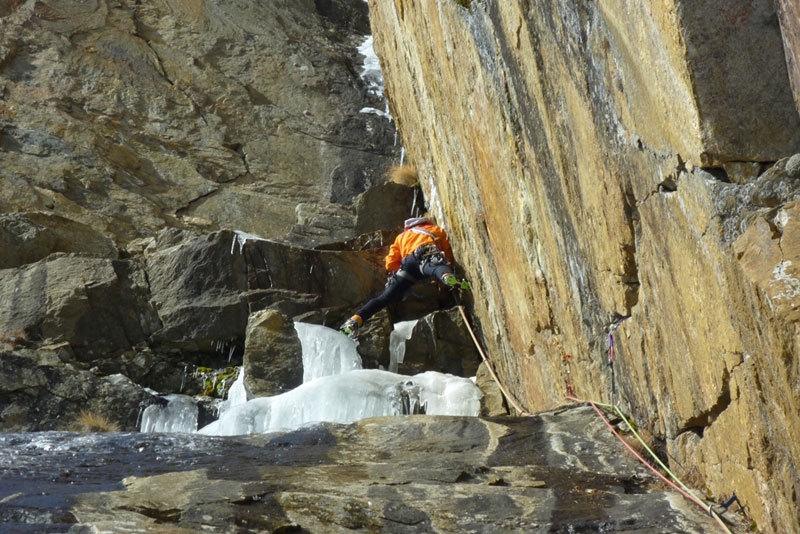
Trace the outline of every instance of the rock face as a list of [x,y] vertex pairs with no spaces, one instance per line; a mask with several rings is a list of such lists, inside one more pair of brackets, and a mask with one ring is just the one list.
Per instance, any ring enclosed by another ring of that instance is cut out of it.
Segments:
[[0,394],[0,415],[4,432],[36,431],[72,427],[81,412],[86,411],[99,414],[108,414],[108,420],[120,427],[132,428],[136,426],[140,403],[151,400],[152,396],[124,375],[95,376],[93,372],[77,369],[69,362],[69,346],[60,345],[34,351],[26,349],[15,352],[0,350],[0,375],[4,380]]
[[52,343],[67,342],[80,360],[91,361],[98,354],[108,354],[134,346],[144,341],[160,326],[158,317],[147,299],[147,284],[141,272],[132,262],[58,253],[37,262],[13,269],[0,270],[0,294],[7,305],[0,310],[0,332],[24,331],[29,340]]
[[[796,227],[800,132],[785,65],[794,50],[786,3],[781,1],[784,51],[772,2],[669,0],[661,3],[410,0],[371,1],[371,20],[404,143],[419,171],[428,207],[447,227],[458,258],[474,287],[476,326],[503,381],[528,410],[548,408],[569,392],[586,398],[615,397],[681,473],[691,475],[719,501],[735,491],[759,527],[787,533],[800,524],[796,503],[799,458]],[[385,285],[382,258],[395,226],[419,203],[418,188],[385,183],[384,171],[400,154],[382,100],[360,76],[368,6],[361,0],[157,0],[0,2],[0,320],[0,432],[64,429],[83,408],[105,415],[124,430],[133,430],[141,403],[160,402],[145,389],[194,395],[208,390],[208,376],[226,376],[260,347],[293,342],[288,318],[336,324]],[[618,473],[632,467],[592,441],[585,416],[565,426],[587,458],[576,459],[538,431],[548,417],[506,422],[429,419],[405,427],[388,421],[237,441],[189,438],[181,454],[199,463],[197,451],[256,442],[259,470],[251,481],[254,461],[227,474],[224,469],[129,480],[129,493],[96,495],[62,516],[104,529],[123,514],[144,529],[167,523],[196,532],[210,516],[263,528],[452,529],[572,528],[576,500],[590,528],[628,528],[631,516],[641,529],[707,531],[705,521],[664,510],[640,517],[639,483]],[[384,312],[365,330],[365,363],[384,365],[391,320],[418,318],[452,297],[428,284],[422,295]],[[107,443],[131,443],[131,459],[144,450],[163,450],[181,439],[116,435]],[[465,350],[456,363],[417,354],[419,368],[459,363],[465,374],[476,361]],[[3,472],[2,514],[24,484]],[[27,494],[6,518],[29,517],[27,503],[49,499]],[[578,470],[565,484],[551,473],[565,466]],[[420,334],[424,347],[440,338],[433,328]],[[609,331],[616,351],[612,375],[606,343]],[[292,365],[287,364],[278,388],[292,385]],[[68,480],[71,467],[48,474],[47,480]],[[543,466],[539,484],[522,465]],[[335,462],[327,470],[313,462],[330,453]],[[365,460],[353,468],[346,462],[362,449]],[[260,322],[267,316],[286,320],[280,327]],[[418,448],[420,435],[442,440]],[[275,490],[273,479],[298,476]],[[168,483],[163,501],[149,498]]]
[[[711,493],[721,498],[735,491],[758,526],[769,531],[797,532],[800,458],[800,408],[797,402],[798,366],[796,244],[793,238],[798,182],[792,155],[800,150],[800,121],[792,96],[785,58],[797,55],[792,2],[781,2],[783,41],[774,4],[766,0],[720,3],[677,0],[657,3],[406,0],[370,1],[371,23],[386,82],[386,91],[408,155],[417,167],[432,210],[449,228],[455,251],[475,289],[475,312],[492,360],[505,383],[528,411],[547,408],[570,392],[583,397],[619,401],[687,471],[697,473]],[[609,333],[613,342],[613,374],[609,364]]]
[[790,81],[798,111],[800,111],[800,63],[797,61],[800,60],[800,9],[796,3],[789,0],[777,0],[776,5],[781,26],[781,31],[784,42],[784,48]]
[[[365,57],[360,50],[369,32],[367,4],[361,0],[218,2],[192,1],[69,1],[4,2],[0,7],[0,296],[0,350],[9,357],[4,374],[15,376],[44,358],[52,368],[28,393],[51,396],[61,382],[120,374],[157,392],[198,394],[208,389],[207,378],[242,362],[249,314],[269,307],[290,318],[313,311],[319,321],[334,321],[382,287],[383,274],[375,269],[382,241],[369,238],[359,254],[345,247],[324,252],[302,248],[350,239],[356,227],[364,233],[399,226],[411,207],[412,188],[386,182],[385,172],[400,155],[393,121],[384,113],[385,100],[362,73]],[[0,386],[4,413],[0,428],[22,430],[59,428],[82,404],[76,400],[35,416],[12,383]],[[137,401],[123,407],[113,402],[91,406],[129,430],[136,427]],[[58,347],[58,362],[47,347]]]
[[[0,428],[17,431],[62,428],[59,418],[68,419],[86,406],[71,400],[51,411],[42,404],[39,417],[28,412],[38,395],[71,398],[84,398],[57,392],[68,382],[82,383],[87,375],[114,375],[121,374],[140,385],[166,393],[201,393],[206,387],[198,367],[217,369],[242,364],[244,350],[249,349],[249,364],[265,367],[271,360],[263,351],[296,343],[294,370],[302,381],[299,345],[290,319],[313,312],[321,321],[338,322],[358,303],[377,293],[383,287],[384,275],[377,267],[382,251],[327,251],[308,249],[228,231],[201,234],[169,228],[150,241],[140,258],[116,260],[59,252],[31,264],[0,271],[0,301],[10,304],[0,309],[0,349],[5,354],[0,383]],[[124,405],[95,401],[93,409],[119,421],[122,429],[135,429],[139,403],[149,397],[138,387],[139,397]],[[289,363],[281,373],[276,367],[253,369],[252,374],[257,380],[272,374],[275,389],[298,386]],[[283,326],[276,338],[256,327],[264,313],[280,316]],[[42,365],[41,359],[51,371],[28,369]],[[20,376],[32,377],[20,387]],[[18,414],[28,414],[25,422]],[[266,395],[264,388],[254,388]]]
[[[13,527],[15,518],[39,516],[41,529],[50,531],[54,522],[75,532],[116,531],[121,527],[138,532],[412,532],[560,532],[583,531],[624,532],[713,532],[716,524],[702,509],[653,486],[656,479],[622,449],[590,408],[584,407],[528,418],[489,419],[422,416],[368,419],[352,425],[317,425],[286,434],[221,439],[202,436],[113,434],[86,439],[70,434],[45,435],[38,441],[81,460],[66,473],[56,465],[36,461],[42,455],[17,434],[1,438],[0,463],[4,468],[24,466],[27,484],[48,492],[47,501],[28,494],[22,484],[0,510],[0,520]],[[109,482],[98,492],[97,477],[103,473]],[[19,480],[19,472],[11,469],[7,476],[9,483]],[[115,475],[125,489],[112,489]],[[71,494],[69,501],[63,497],[68,480]]]
[[121,246],[138,237],[150,236],[165,226],[201,229],[234,228],[269,238],[289,236],[307,244],[350,238],[355,221],[351,203],[354,196],[379,183],[399,148],[395,146],[394,125],[383,116],[359,110],[386,106],[381,98],[370,93],[360,75],[364,58],[357,50],[369,32],[367,6],[359,0],[227,2],[223,4],[202,1],[110,2],[100,0],[34,3],[6,2],[0,13],[0,147],[3,153],[0,212],[43,211],[95,229]]
[[256,397],[277,395],[298,386],[303,383],[302,347],[291,320],[275,310],[267,309],[251,315],[248,325],[243,364],[246,390]]
[[398,370],[404,374],[416,374],[430,369],[459,376],[475,376],[481,359],[466,329],[466,325],[457,308],[452,308],[445,311],[438,311],[427,315],[415,325],[411,333],[411,338],[406,342],[404,358]]

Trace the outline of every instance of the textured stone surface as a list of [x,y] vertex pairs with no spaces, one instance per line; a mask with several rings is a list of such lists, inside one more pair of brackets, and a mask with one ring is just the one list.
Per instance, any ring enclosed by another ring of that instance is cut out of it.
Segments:
[[[448,228],[457,255],[475,289],[474,313],[494,364],[504,383],[529,411],[551,406],[570,390],[583,397],[619,400],[674,458],[689,459],[687,469],[721,500],[735,490],[758,526],[773,531],[795,531],[800,519],[797,505],[800,425],[797,402],[798,357],[792,214],[798,186],[784,159],[800,150],[800,124],[789,82],[778,19],[772,1],[701,2],[674,0],[654,3],[610,2],[459,2],[448,0],[370,1],[371,21],[391,106],[409,157],[416,166],[432,210]],[[611,374],[607,335],[612,331],[617,357]]]
[[378,291],[383,282],[383,274],[377,267],[381,256],[373,251],[325,251],[308,249],[228,231],[200,234],[166,229],[146,251],[148,277],[155,307],[164,327],[153,335],[156,343],[193,350],[212,351],[219,341],[243,344],[249,313],[275,305],[292,317],[314,310],[336,312],[345,315],[348,309]]
[[398,373],[412,375],[431,370],[462,376],[475,376],[480,362],[480,356],[470,337],[463,319],[457,308],[433,312],[420,319],[414,327],[410,339],[406,342],[403,362],[398,367]]
[[[383,173],[397,152],[392,121],[378,115],[358,112],[364,107],[385,107],[382,100],[368,92],[359,74],[364,60],[357,50],[368,31],[367,5],[359,0],[226,2],[222,3],[188,0],[147,2],[94,0],[27,3],[5,1],[0,26],[0,146],[3,154],[0,212],[41,210],[80,222],[112,237],[121,246],[135,238],[154,234],[165,225],[201,229],[234,228],[272,238],[289,235],[305,242],[334,241],[351,235],[354,221],[350,203],[355,195],[384,181]],[[324,213],[335,213],[323,227],[297,223],[296,205],[305,205],[307,221]]]
[[0,269],[20,266],[40,260],[55,252],[75,252],[100,257],[115,259],[119,256],[114,242],[108,237],[83,224],[55,215],[34,212],[7,214],[0,216],[0,248],[3,252],[0,256]]
[[[627,455],[590,408],[585,407],[526,419],[509,418],[498,420],[424,416],[368,419],[352,425],[317,425],[288,434],[223,440],[195,439],[194,446],[202,444],[211,456],[189,462],[179,471],[150,476],[131,476],[123,480],[125,490],[81,495],[71,510],[78,529],[112,530],[121,524],[135,531],[154,531],[167,528],[172,532],[229,532],[233,524],[239,532],[483,532],[510,531],[543,532],[593,531],[616,532],[711,532],[716,526],[701,509],[652,486],[654,479]],[[177,438],[172,445],[177,464],[181,462],[182,442]],[[145,449],[160,449],[158,442]]]
[[795,2],[791,0],[777,0],[775,3],[779,16],[782,37],[784,42],[784,50],[791,84],[797,109],[800,111],[800,61],[800,18],[800,6]]
[[108,355],[143,342],[160,327],[159,319],[148,300],[147,284],[138,267],[132,262],[57,253],[37,262],[20,267],[0,270],[0,300],[6,304],[0,310],[0,334],[23,330],[29,340],[39,343],[68,342],[80,360],[90,361],[97,355]]
[[262,310],[251,315],[248,320],[243,361],[243,369],[245,373],[245,385],[249,393],[256,397],[277,395],[290,390],[303,383],[302,348],[292,320],[275,310]]
[[119,428],[132,430],[136,428],[140,402],[152,398],[150,394],[123,375],[96,376],[89,371],[81,370],[61,360],[70,358],[68,347],[55,346],[36,351],[28,350],[12,351],[0,342],[0,425],[4,432],[32,432],[55,429],[68,430],[74,425],[80,413],[86,411],[104,415]]

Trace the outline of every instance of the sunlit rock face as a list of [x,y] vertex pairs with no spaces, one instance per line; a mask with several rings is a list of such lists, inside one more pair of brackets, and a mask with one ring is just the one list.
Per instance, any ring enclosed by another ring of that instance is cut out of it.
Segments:
[[[792,532],[800,522],[795,500],[800,460],[800,415],[797,400],[799,342],[795,337],[799,291],[793,260],[800,245],[793,238],[799,179],[790,156],[800,150],[800,126],[785,61],[795,50],[785,47],[773,2],[701,2],[670,0],[658,3],[401,0],[369,3],[375,46],[382,63],[387,94],[407,152],[417,166],[434,213],[449,227],[457,254],[473,284],[475,312],[502,379],[528,410],[547,408],[571,390],[578,396],[620,401],[687,472],[698,473],[711,492],[721,498],[736,490],[759,527]],[[611,330],[615,349],[613,375],[609,366],[608,335]]]
[[795,100],[798,110],[800,110],[800,65],[797,60],[800,60],[800,7],[797,3],[790,0],[777,0],[775,4],[778,11],[781,27],[781,31],[784,42],[784,49]]

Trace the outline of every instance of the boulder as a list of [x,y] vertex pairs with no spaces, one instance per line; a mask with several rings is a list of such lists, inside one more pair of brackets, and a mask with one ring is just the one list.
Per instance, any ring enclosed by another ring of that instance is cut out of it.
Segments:
[[303,381],[303,371],[302,348],[292,320],[275,310],[267,309],[252,314],[249,318],[246,334],[243,367],[245,374],[245,385],[249,393],[256,397],[278,395],[299,386]]
[[354,203],[354,207],[356,215],[355,234],[363,234],[378,230],[402,230],[404,220],[412,216],[416,191],[415,188],[391,182],[372,187],[356,197]]
[[0,432],[30,432],[59,429],[71,431],[83,412],[99,415],[120,429],[128,431],[137,430],[137,420],[141,403],[153,396],[122,375],[97,376],[93,372],[82,370],[62,361],[64,347],[44,348],[38,351],[26,349],[12,350],[0,344]]
[[380,260],[374,251],[332,251],[307,249],[228,230],[206,234],[165,230],[146,252],[147,272],[154,305],[164,326],[152,336],[159,345],[192,351],[213,352],[220,342],[236,344],[241,355],[249,314],[273,306],[291,317],[315,310],[331,311],[340,314],[375,293],[383,283],[381,272],[376,265]]
[[55,253],[40,261],[15,268],[0,270],[0,300],[8,304],[0,310],[0,332],[24,331],[28,340],[35,342],[69,342],[79,360],[86,361],[111,357],[114,353],[144,342],[159,326],[158,318],[149,303],[146,282],[138,265],[132,261],[94,258],[72,254]]
[[486,364],[482,362],[479,366],[476,375],[476,384],[482,392],[483,396],[481,400],[481,414],[487,416],[493,417],[507,415],[509,412],[505,399],[499,385],[495,380]]
[[248,283],[244,258],[234,250],[235,239],[233,232],[215,233],[202,235],[165,229],[147,252],[146,265],[152,300],[163,327],[152,336],[156,344],[192,351],[214,352],[219,343],[232,341],[241,345],[249,313],[246,295]]

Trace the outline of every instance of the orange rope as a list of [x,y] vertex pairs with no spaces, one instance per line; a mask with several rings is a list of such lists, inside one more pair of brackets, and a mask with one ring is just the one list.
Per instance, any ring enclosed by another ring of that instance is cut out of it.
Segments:
[[[670,480],[657,470],[636,451],[627,442],[615,429],[594,402],[579,399],[572,396],[566,396],[557,406],[567,401],[589,404],[595,411],[605,424],[624,446],[645,466],[661,479],[684,496],[702,508],[713,517],[726,533],[730,533],[730,531],[722,520],[720,516],[714,512],[712,508],[701,501],[689,492],[684,490]],[[492,368],[485,353],[476,336],[465,313],[463,305],[458,304],[458,308],[464,320],[472,339],[492,377],[509,403],[514,407],[520,415],[529,416],[534,414],[523,409],[504,387]]]
[[714,512],[711,506],[707,505],[689,492],[684,490],[670,480],[656,469],[648,462],[635,450],[631,446],[617,431],[594,402],[579,399],[572,397],[566,397],[567,400],[591,405],[594,410],[610,430],[627,449],[644,465],[656,475],[665,482],[684,496],[702,508],[710,515],[721,525],[725,532],[730,532],[727,527],[718,515]]

